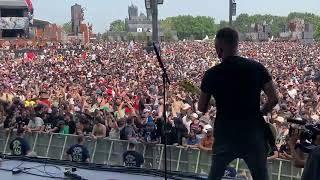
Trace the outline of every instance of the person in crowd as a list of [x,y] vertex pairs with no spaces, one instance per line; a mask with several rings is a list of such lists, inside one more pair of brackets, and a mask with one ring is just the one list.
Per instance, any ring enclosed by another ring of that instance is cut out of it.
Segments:
[[81,121],[82,125],[82,133],[86,136],[90,136],[92,133],[94,124],[93,120],[89,119],[84,119],[86,120]]
[[104,124],[102,124],[102,120],[101,117],[97,116],[99,117],[96,117],[94,121],[95,121],[95,126],[94,124],[92,132],[91,137],[96,140],[96,139],[101,138],[105,138],[106,136],[106,128]]
[[192,123],[191,119],[191,115],[193,111],[192,112],[192,107],[187,103],[185,103],[182,107],[182,111],[180,117],[181,115],[184,124],[187,128],[189,134],[190,130],[190,124]]
[[49,130],[57,126],[58,121],[63,120],[64,120],[63,116],[59,116],[58,113],[59,109],[54,107],[52,107],[51,110],[46,113],[43,120],[47,130]]
[[76,124],[74,120],[73,121],[73,117],[72,114],[67,114],[65,117],[65,122],[67,127],[66,129],[68,130],[68,134],[75,134],[76,128]]
[[[134,42],[132,48],[128,49],[128,44],[121,42],[100,42],[91,43],[85,49],[72,42],[66,43],[58,43],[54,42],[40,47],[34,44],[22,48],[33,48],[38,55],[32,60],[27,59],[19,55],[19,48],[9,48],[10,52],[4,51],[0,53],[0,57],[4,60],[0,65],[0,128],[7,129],[7,133],[24,126],[29,133],[29,122],[38,117],[44,121],[40,131],[47,132],[56,127],[59,121],[63,121],[65,129],[70,128],[63,133],[73,134],[73,127],[75,122],[75,134],[89,136],[93,133],[94,120],[98,117],[102,118],[102,123],[106,128],[106,137],[114,139],[127,139],[122,130],[126,127],[127,119],[132,119],[134,126],[127,128],[126,133],[133,135],[134,139],[140,139],[143,131],[147,123],[153,121],[162,144],[166,136],[169,145],[183,145],[182,139],[187,137],[190,132],[190,127],[193,112],[197,114],[204,133],[197,136],[201,139],[206,136],[206,130],[212,128],[217,129],[217,134],[221,134],[221,122],[226,125],[228,130],[224,130],[225,137],[237,134],[234,139],[242,145],[250,142],[244,137],[239,137],[244,133],[235,133],[242,130],[248,132],[244,126],[253,127],[255,122],[243,122],[239,120],[240,125],[219,120],[224,114],[233,115],[238,119],[243,119],[242,109],[248,107],[249,101],[236,98],[239,93],[246,92],[233,87],[225,91],[230,97],[230,101],[239,112],[224,113],[219,99],[211,99],[207,113],[200,113],[201,103],[198,92],[202,79],[207,76],[203,73],[209,68],[240,61],[222,61],[218,54],[212,51],[214,45],[211,41],[201,42],[190,41],[180,42],[162,42],[162,53],[165,58],[164,64],[172,82],[168,89],[168,93],[166,99],[167,109],[163,109],[164,100],[161,96],[162,82],[160,70],[154,56],[143,50],[143,43]],[[285,122],[286,117],[307,118],[309,123],[319,123],[320,109],[319,79],[320,59],[320,47],[318,42],[308,45],[298,42],[272,42],[239,42],[238,54],[258,62],[267,68],[273,78],[273,83],[278,88],[276,93],[279,97],[279,104],[275,107],[271,117],[265,116],[269,118],[271,123],[275,124],[278,133],[277,140],[278,146],[282,145],[282,141],[289,131],[289,127]],[[260,104],[257,99],[261,96],[256,93],[256,102],[262,107],[271,99],[263,92]],[[231,72],[229,78],[237,82],[241,76],[233,76]],[[163,122],[163,111],[168,115],[167,122]],[[38,131],[35,123],[30,123],[33,130]],[[252,83],[256,81],[246,81],[240,85],[245,87],[246,82]],[[218,135],[216,145],[221,144]],[[259,74],[250,77],[260,78]],[[166,135],[164,129],[164,123],[167,128]],[[222,83],[229,82],[223,78]],[[260,119],[255,117],[247,119]],[[92,59],[95,55],[97,60]],[[255,112],[260,111],[257,107]]]
[[174,130],[176,134],[177,140],[179,145],[183,145],[183,138],[186,138],[188,135],[188,130],[183,123],[181,118],[173,118]]
[[10,146],[11,154],[17,156],[26,156],[30,154],[31,154],[31,149],[29,144],[25,138],[24,139],[25,130],[22,128],[18,128],[16,134],[16,138],[14,139],[10,142]]
[[[267,159],[265,151],[265,145],[268,140],[264,137],[269,137],[269,134],[265,134],[265,122],[262,115],[271,112],[278,102],[277,92],[271,76],[266,68],[260,63],[238,56],[239,37],[237,32],[230,28],[223,28],[216,33],[215,46],[218,57],[222,59],[222,63],[206,71],[201,84],[201,93],[198,105],[199,111],[206,113],[208,110],[211,96],[214,97],[217,109],[217,117],[214,124],[215,132],[214,136],[215,138],[214,150],[211,169],[209,179],[216,180],[220,180],[224,173],[226,167],[234,158],[243,157],[247,164],[253,175],[253,179],[268,180],[267,167]],[[260,111],[260,97],[262,90],[267,94],[267,102]],[[246,143],[238,140],[243,139]]]
[[124,121],[119,121],[117,122],[113,120],[112,119],[109,123],[109,125],[110,129],[111,129],[109,134],[109,138],[114,139],[120,139],[120,131],[118,123],[119,125],[120,123],[120,127],[122,126],[123,122]]
[[30,119],[29,119],[27,110],[25,109],[24,109],[20,111],[20,116],[19,114],[16,118],[16,129],[27,129],[27,127],[29,123]]
[[181,114],[181,110],[183,106],[183,101],[182,101],[183,99],[180,94],[177,94],[176,97],[173,98],[172,109],[172,113],[173,117],[178,117],[178,114]]
[[75,136],[76,135],[84,135],[83,128],[84,130],[84,125],[82,124],[84,124],[82,120],[82,123],[80,119],[76,124]]
[[202,134],[203,129],[203,125],[198,118],[199,117],[198,114],[194,113],[191,116],[190,132],[191,131],[193,131],[197,136],[198,134],[198,136]]
[[208,129],[205,136],[201,139],[199,146],[199,147],[201,150],[211,152],[213,148],[214,143],[213,130],[214,129]]
[[143,165],[144,161],[144,159],[143,155],[136,151],[135,148],[135,142],[130,142],[128,148],[129,149],[125,152],[124,152],[122,156],[124,165],[128,167],[135,167],[139,168]]
[[279,156],[279,152],[277,147],[275,146],[270,147],[272,146],[270,146],[269,154],[268,155],[267,160],[270,160],[268,161],[273,160],[274,160],[278,158]]
[[135,129],[134,126],[135,126],[133,120],[129,118],[129,119],[126,120],[126,124],[124,124],[124,126],[120,131],[120,139],[123,140],[129,140],[136,141],[137,135],[134,129]]
[[44,124],[43,120],[39,117],[34,114],[36,113],[32,113],[31,116],[30,120],[27,127],[27,132],[31,133],[32,132],[40,132],[44,130]]
[[284,159],[291,160],[292,158],[291,152],[289,144],[289,137],[288,135],[285,139],[285,144],[282,144],[279,149],[279,158]]
[[197,137],[195,132],[192,130],[191,130],[188,136],[185,140],[183,146],[190,148],[198,148],[200,143],[200,141],[199,137]]
[[88,149],[84,146],[85,141],[85,137],[83,135],[79,135],[77,138],[77,144],[73,145],[68,149],[66,153],[70,161],[77,162],[87,162],[87,164],[90,160],[90,157]]
[[56,126],[48,131],[50,133],[56,133],[65,134],[69,134],[69,129],[65,123],[65,121],[61,120],[57,122]]
[[150,122],[149,121],[146,125],[146,126],[142,131],[142,138],[141,136],[140,141],[144,143],[159,144],[160,142],[160,137],[157,133],[156,127],[154,123]]

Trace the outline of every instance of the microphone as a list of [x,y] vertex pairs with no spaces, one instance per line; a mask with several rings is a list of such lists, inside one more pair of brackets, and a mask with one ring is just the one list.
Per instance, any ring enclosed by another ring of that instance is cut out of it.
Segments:
[[165,78],[167,83],[170,85],[170,81],[167,74],[166,68],[165,68],[163,63],[161,59],[159,51],[155,43],[153,41],[153,47],[158,61],[161,69],[162,69],[164,78]]

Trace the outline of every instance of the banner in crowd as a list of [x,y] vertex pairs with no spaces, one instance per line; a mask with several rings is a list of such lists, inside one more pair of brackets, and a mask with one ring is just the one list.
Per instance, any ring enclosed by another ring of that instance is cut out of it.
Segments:
[[30,51],[26,53],[26,58],[24,58],[28,61],[33,61],[36,57],[36,53],[32,51]]
[[[36,50],[25,48],[27,49],[21,49],[13,51],[15,56],[15,58],[23,58],[23,56],[26,61],[28,59],[27,56],[28,53],[33,52],[36,58],[36,56],[42,51],[38,50]],[[30,53],[29,57],[32,57]],[[35,58],[31,59],[34,60],[34,59]]]
[[27,29],[29,24],[29,19],[26,17],[1,17],[0,20],[0,29]]

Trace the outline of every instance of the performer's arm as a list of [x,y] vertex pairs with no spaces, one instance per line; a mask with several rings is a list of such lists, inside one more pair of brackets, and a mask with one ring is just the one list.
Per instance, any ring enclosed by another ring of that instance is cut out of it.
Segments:
[[211,97],[211,95],[207,94],[208,93],[201,92],[199,101],[198,106],[198,110],[201,112],[205,113],[207,112],[209,108],[209,104]]
[[205,113],[207,112],[209,108],[209,104],[211,97],[211,93],[213,83],[212,82],[208,72],[206,72],[203,77],[201,85],[201,91],[200,98],[198,104],[198,110],[201,112]]
[[261,111],[263,115],[265,115],[272,111],[272,110],[277,104],[279,100],[278,95],[276,91],[275,85],[274,84],[272,80],[263,85],[263,90],[267,97],[267,101],[264,105]]

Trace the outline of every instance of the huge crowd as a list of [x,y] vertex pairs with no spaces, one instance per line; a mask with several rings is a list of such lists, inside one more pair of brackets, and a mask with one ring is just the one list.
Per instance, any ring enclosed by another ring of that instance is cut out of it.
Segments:
[[[148,53],[140,43],[106,42],[94,43],[87,46],[82,46],[71,44],[48,44],[44,46],[29,46],[27,52],[34,51],[35,56],[31,58],[25,52],[12,48],[1,51],[0,76],[0,119],[1,127],[9,131],[15,128],[23,128],[27,132],[58,133],[90,136],[94,139],[103,138],[119,139],[145,143],[164,143],[164,133],[163,124],[166,123],[168,130],[168,144],[200,149],[211,152],[214,142],[213,133],[216,109],[213,102],[208,113],[203,114],[197,110],[198,94],[181,85],[184,82],[188,81],[196,87],[200,86],[202,76],[206,70],[220,62],[215,53],[213,42],[187,42],[179,42],[161,43],[161,54],[172,83],[168,88],[168,94],[166,98],[167,108],[163,110],[162,83],[161,71],[154,53]],[[320,69],[320,44],[309,45],[296,42],[241,42],[238,54],[257,60],[266,66],[273,76],[280,98],[280,102],[269,116],[264,117],[267,121],[273,124],[277,132],[277,137],[281,158],[290,158],[290,150],[285,142],[289,129],[286,118],[290,117],[307,119],[315,122],[319,121],[320,111],[320,87],[318,81],[318,69]],[[167,115],[167,122],[163,122],[163,114]],[[266,101],[265,96],[261,94],[262,102]]]

